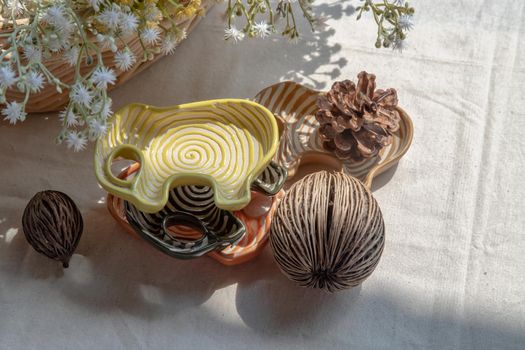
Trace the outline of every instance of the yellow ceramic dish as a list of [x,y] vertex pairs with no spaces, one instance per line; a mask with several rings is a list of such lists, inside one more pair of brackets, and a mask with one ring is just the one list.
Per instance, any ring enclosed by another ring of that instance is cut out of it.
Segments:
[[[252,183],[268,164],[276,152],[278,144],[278,127],[274,116],[268,109],[252,101],[237,99],[221,99],[160,108],[141,104],[131,104],[116,112],[112,118],[107,134],[101,137],[96,143],[94,165],[98,181],[106,191],[130,202],[142,211],[150,213],[159,211],[166,205],[170,188],[183,185],[207,185],[214,189],[214,200],[217,207],[228,210],[240,210],[250,202],[251,196],[250,188]],[[130,180],[120,179],[111,172],[111,164],[118,156],[140,162],[140,169],[137,175]]]

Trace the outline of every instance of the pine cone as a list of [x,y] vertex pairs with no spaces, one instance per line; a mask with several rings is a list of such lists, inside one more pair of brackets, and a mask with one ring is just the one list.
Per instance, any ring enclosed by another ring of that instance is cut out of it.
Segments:
[[376,90],[375,75],[364,72],[359,73],[357,86],[350,80],[335,82],[328,93],[319,97],[317,103],[319,109],[316,113],[316,119],[320,123],[319,134],[325,149],[334,153],[339,159],[350,159],[357,161],[376,156],[382,148],[392,143],[392,133],[398,129],[400,117],[399,113],[395,108],[398,102],[396,90],[392,89],[382,90]]

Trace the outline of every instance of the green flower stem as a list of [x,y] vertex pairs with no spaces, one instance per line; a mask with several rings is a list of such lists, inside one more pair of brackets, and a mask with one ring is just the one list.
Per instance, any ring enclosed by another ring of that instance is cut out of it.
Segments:
[[299,0],[298,1],[298,2],[302,11],[304,16],[307,20],[308,21],[312,31],[315,31],[314,23],[314,19],[312,15],[310,13],[305,7],[303,1]]
[[269,22],[273,27],[274,23],[274,16],[273,12],[272,7],[269,0],[265,0],[266,6],[269,12]]

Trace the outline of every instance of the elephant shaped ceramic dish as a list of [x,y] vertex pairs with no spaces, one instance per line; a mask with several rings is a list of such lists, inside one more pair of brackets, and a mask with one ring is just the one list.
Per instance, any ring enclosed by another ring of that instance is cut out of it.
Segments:
[[[278,127],[274,115],[264,107],[252,101],[237,99],[224,99],[192,103],[162,108],[139,104],[131,104],[116,112],[111,119],[107,134],[98,139],[95,148],[95,170],[98,181],[105,190],[129,202],[139,210],[148,213],[154,213],[162,210],[168,201],[170,190],[175,187],[187,185],[208,186],[213,189],[213,200],[218,208],[226,210],[239,210],[250,202],[252,184],[273,158],[278,146]],[[136,161],[141,164],[137,175],[131,179],[120,179],[111,172],[112,161],[120,157]]]
[[[277,193],[271,197],[254,182],[254,190],[251,203],[242,210],[231,213],[217,208],[213,202],[213,193],[210,187],[202,186],[181,186],[171,190],[168,203],[162,211],[154,214],[143,213],[127,202],[109,193],[107,201],[109,211],[118,222],[129,231],[137,234],[166,254],[179,258],[193,258],[207,253],[216,260],[225,265],[236,265],[256,257],[267,243],[268,233],[272,217],[279,201],[284,195],[284,191],[280,189],[286,180],[286,171],[272,162],[258,178],[259,183],[270,184],[279,189]],[[139,168],[137,163],[120,173],[119,178],[124,179],[133,175]],[[175,229],[171,224],[176,225]]]
[[257,94],[253,101],[261,104],[270,110],[280,122],[281,136],[278,150],[275,156],[275,161],[288,170],[290,179],[294,176],[299,166],[309,160],[330,163],[344,172],[361,180],[370,188],[373,178],[396,164],[409,148],[413,137],[413,127],[411,119],[401,108],[397,107],[401,117],[399,128],[393,135],[393,142],[381,150],[378,156],[357,162],[346,160],[340,160],[333,154],[323,149],[318,133],[319,124],[315,118],[317,107],[316,103],[320,92],[316,91],[294,82],[289,81],[276,84],[264,89]]

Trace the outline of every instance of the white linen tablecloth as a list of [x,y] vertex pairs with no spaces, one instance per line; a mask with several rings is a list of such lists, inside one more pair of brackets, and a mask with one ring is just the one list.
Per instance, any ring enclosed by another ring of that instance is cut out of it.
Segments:
[[[224,6],[218,4],[175,52],[112,93],[117,108],[131,102],[165,105],[224,97],[252,97],[263,87],[288,78],[326,91],[334,80],[354,79],[362,69],[377,74],[378,87],[396,87],[402,107],[412,116],[415,127],[414,144],[398,166],[374,181],[374,194],[382,208],[387,229],[385,251],[375,272],[360,288],[332,295],[297,287],[279,272],[268,246],[263,255],[249,264],[228,268],[206,258],[189,261],[173,260],[122,230],[106,211],[104,192],[98,186],[92,168],[92,148],[76,154],[52,142],[60,127],[55,115],[31,116],[22,124],[0,123],[0,349],[307,349],[525,349],[525,137],[525,1],[442,0],[413,2],[417,9],[416,26],[409,36],[410,47],[401,54],[374,48],[375,28],[370,18],[356,22],[353,9],[359,2],[320,2],[316,12],[331,16],[330,29],[314,36],[304,27],[304,40],[293,46],[282,40],[246,40],[237,46],[222,40]],[[25,205],[35,192],[46,189],[62,190],[75,199],[83,214],[86,230],[67,270],[33,251],[22,236],[21,217]]]

